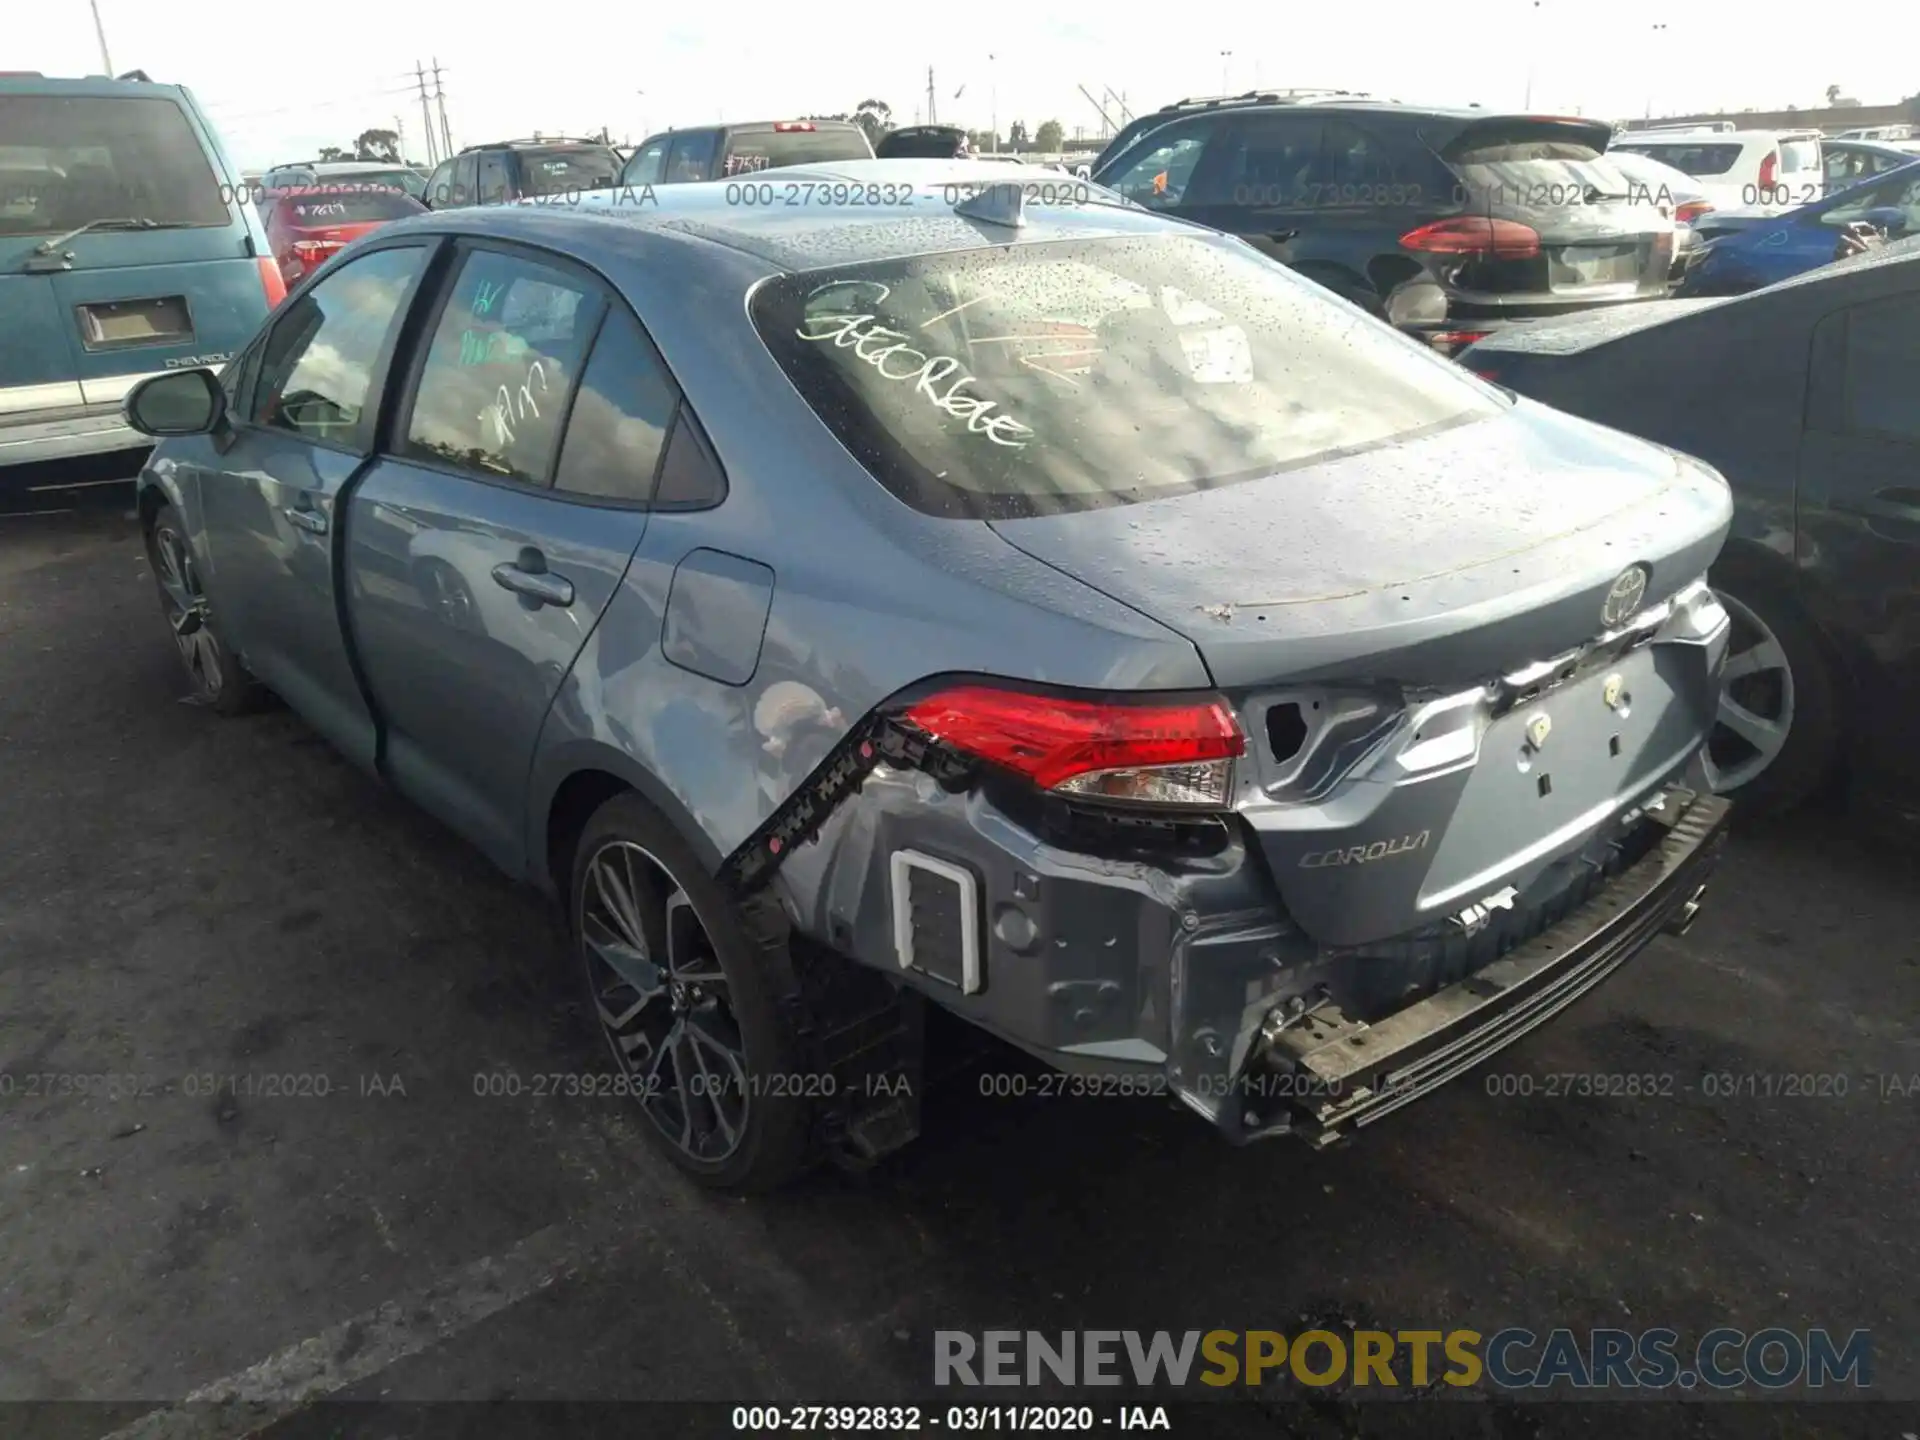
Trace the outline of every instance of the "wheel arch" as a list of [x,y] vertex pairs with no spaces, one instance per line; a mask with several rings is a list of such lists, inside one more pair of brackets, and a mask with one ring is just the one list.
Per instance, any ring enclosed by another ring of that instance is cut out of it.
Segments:
[[[1708,573],[1725,583],[1745,577],[1769,588],[1778,597],[1789,601],[1809,623],[1829,662],[1831,673],[1849,700],[1858,693],[1861,667],[1868,659],[1857,645],[1849,643],[1834,623],[1834,607],[1827,602],[1821,586],[1761,536],[1734,531]],[[1852,729],[1843,713],[1840,724],[1844,736],[1850,741]]]
[[666,784],[625,753],[596,741],[566,747],[537,768],[530,799],[527,844],[528,878],[546,893],[564,899],[570,887],[575,847],[593,813],[616,794],[635,793],[648,802],[687,843],[710,873],[717,873],[725,858]]

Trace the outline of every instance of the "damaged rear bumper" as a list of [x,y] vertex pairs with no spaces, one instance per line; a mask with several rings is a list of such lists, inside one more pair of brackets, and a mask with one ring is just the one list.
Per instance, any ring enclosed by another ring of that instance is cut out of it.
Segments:
[[[1336,1005],[1271,1017],[1255,1060],[1256,1071],[1288,1078],[1284,1093],[1292,1129],[1317,1145],[1327,1145],[1415,1100],[1522,1037],[1604,980],[1663,930],[1681,932],[1693,922],[1724,840],[1730,804],[1719,797],[1674,795],[1650,818],[1669,827],[1648,853],[1566,918],[1481,971],[1371,1025],[1345,1016]],[[1263,1088],[1255,1078],[1247,1090]]]

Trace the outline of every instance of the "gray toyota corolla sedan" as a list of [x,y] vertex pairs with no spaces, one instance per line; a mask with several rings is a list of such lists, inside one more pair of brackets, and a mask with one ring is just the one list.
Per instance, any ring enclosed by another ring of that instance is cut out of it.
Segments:
[[1060,183],[1004,189],[871,163],[763,182],[690,185],[593,204],[458,210],[386,226],[305,281],[229,368],[156,377],[129,398],[132,421],[159,437],[139,495],[162,605],[198,696],[223,715],[274,691],[346,754],[565,906],[578,961],[617,1066],[600,1089],[633,1095],[667,1155],[709,1183],[764,1188],[822,1153],[870,1159],[918,1131],[922,1029],[929,1000],[1064,1071],[1062,1093],[1175,1096],[1235,1141],[1288,1132],[1329,1144],[1459,1073],[1555,1013],[1697,908],[1727,813],[1697,782],[1728,622],[1702,580],[1731,518],[1722,478],[1688,457],[1511,397],[1228,238]]

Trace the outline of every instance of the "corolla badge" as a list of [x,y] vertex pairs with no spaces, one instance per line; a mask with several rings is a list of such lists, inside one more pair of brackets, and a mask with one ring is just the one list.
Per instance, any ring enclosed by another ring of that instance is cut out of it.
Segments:
[[1643,565],[1636,565],[1621,573],[1611,585],[1603,603],[1601,619],[1604,627],[1611,629],[1622,625],[1638,611],[1644,598],[1650,577],[1649,568]]
[[1389,840],[1382,840],[1366,844],[1306,853],[1298,862],[1299,868],[1318,868],[1364,864],[1426,848],[1430,839],[1430,830],[1415,833]]

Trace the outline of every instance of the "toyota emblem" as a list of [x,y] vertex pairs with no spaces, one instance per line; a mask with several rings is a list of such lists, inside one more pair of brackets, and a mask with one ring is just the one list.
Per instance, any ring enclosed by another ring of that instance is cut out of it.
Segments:
[[1601,618],[1604,628],[1611,629],[1620,626],[1638,612],[1645,595],[1650,575],[1648,568],[1643,565],[1636,565],[1621,573],[1611,585],[1604,599]]

